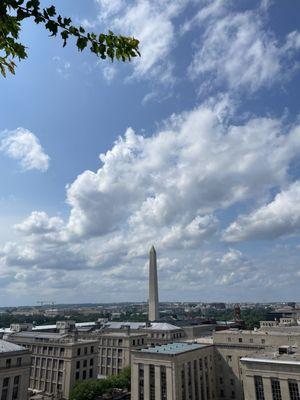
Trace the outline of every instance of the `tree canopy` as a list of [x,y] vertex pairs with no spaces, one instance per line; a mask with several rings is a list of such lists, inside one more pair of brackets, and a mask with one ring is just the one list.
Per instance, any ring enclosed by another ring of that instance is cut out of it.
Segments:
[[42,24],[49,32],[51,36],[61,35],[63,46],[66,46],[69,38],[72,37],[76,39],[76,45],[79,51],[81,51],[87,48],[99,58],[112,60],[130,61],[132,57],[139,56],[139,42],[136,38],[113,34],[111,30],[106,34],[102,33],[98,34],[88,32],[81,26],[74,26],[71,19],[58,14],[54,5],[46,8],[41,8],[40,4],[40,0],[0,0],[0,72],[5,78],[7,71],[14,74],[16,65],[14,59],[21,61],[27,58],[27,50],[25,45],[19,41],[19,38],[22,27],[22,22],[27,19],[31,19],[37,24]]
[[131,367],[129,366],[123,369],[118,375],[108,377],[108,378],[98,380],[94,379],[87,380],[83,381],[77,381],[70,393],[70,400],[94,400],[96,397],[112,391],[116,389],[125,389],[129,390],[130,388]]

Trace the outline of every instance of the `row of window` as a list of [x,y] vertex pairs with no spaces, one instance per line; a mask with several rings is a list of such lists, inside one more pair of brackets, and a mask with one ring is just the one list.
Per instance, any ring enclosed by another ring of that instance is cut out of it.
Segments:
[[[88,347],[83,347],[85,348],[78,348],[77,351],[77,356],[80,356],[82,354],[87,355],[88,353]],[[94,346],[91,346],[90,349],[90,354],[93,354],[95,349]]]
[[34,354],[40,354],[53,356],[57,356],[64,357],[65,353],[65,348],[63,347],[43,346],[33,345],[29,344],[19,343],[19,345],[28,348]]
[[93,378],[93,370],[91,367],[87,373],[87,370],[83,370],[81,375],[80,372],[81,371],[76,371],[75,378],[77,380],[81,379],[84,380],[88,378]]
[[[22,366],[22,359],[23,358],[19,357],[15,359],[13,359],[9,358],[4,361],[4,364],[5,368],[18,367]],[[15,361],[17,362],[14,362]]]
[[[261,376],[254,376],[254,381],[256,397],[256,400],[265,400],[264,385],[263,380]],[[280,380],[276,378],[271,378],[271,380],[272,400],[288,400],[282,398],[281,388],[280,384]],[[289,390],[290,400],[300,400],[299,387],[297,381],[293,380],[288,380],[288,384]]]
[[116,366],[118,363],[118,366],[121,366],[123,362],[122,358],[118,358],[104,357],[100,357],[99,360],[99,365],[106,365],[110,366],[111,365]]
[[54,383],[31,379],[30,382],[30,388],[33,389],[39,390],[50,394],[53,393],[61,393],[63,389],[62,383]]
[[117,368],[109,366],[101,366],[100,369],[100,373],[102,376],[115,375],[120,373],[122,369],[123,368]]
[[[239,337],[238,340],[239,343],[242,343],[243,342],[243,338],[241,337]],[[232,342],[232,338],[231,337],[227,337],[227,342]],[[249,338],[249,343],[254,343],[254,339],[253,338]],[[261,344],[265,344],[265,339],[261,339]]]
[[35,379],[45,379],[56,382],[58,380],[59,383],[61,381],[63,376],[63,372],[61,371],[48,370],[44,369],[36,368],[31,367],[30,372],[30,378]]
[[107,356],[105,355],[110,356],[112,355],[114,357],[119,356],[117,357],[122,357],[123,351],[122,349],[112,348],[103,348],[101,349],[100,350],[100,355]]
[[19,396],[19,392],[20,376],[15,376],[14,378],[6,377],[3,380],[2,390],[1,393],[1,400],[8,400],[8,396],[10,387],[11,384],[12,386],[12,400],[17,400]]
[[37,357],[31,357],[31,365],[33,366],[45,368],[51,369],[62,370],[64,366],[64,360],[58,359],[43,358]]
[[[80,360],[76,362],[76,369],[80,369],[82,364],[83,369],[84,368],[86,368],[88,364],[88,360],[86,359],[81,361]],[[94,359],[90,359],[89,361],[89,365],[92,366],[94,365]]]

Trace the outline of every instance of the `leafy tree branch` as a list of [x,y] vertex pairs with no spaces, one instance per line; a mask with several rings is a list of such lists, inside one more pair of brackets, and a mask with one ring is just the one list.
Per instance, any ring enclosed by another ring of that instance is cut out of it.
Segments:
[[139,42],[136,38],[119,35],[115,35],[111,30],[106,34],[102,33],[98,34],[88,32],[81,26],[77,27],[73,25],[71,18],[63,17],[57,13],[54,5],[44,8],[40,8],[40,0],[0,0],[0,72],[5,78],[7,71],[14,74],[16,65],[14,59],[21,61],[27,58],[27,53],[25,45],[19,41],[19,37],[21,30],[23,21],[27,19],[33,19],[34,23],[44,25],[45,29],[49,31],[50,36],[55,36],[60,35],[63,43],[63,48],[67,43],[70,37],[75,38],[78,50],[82,51],[87,48],[98,57],[102,59],[108,58],[112,61],[115,59],[125,62],[130,61],[132,57],[140,56],[139,47]]

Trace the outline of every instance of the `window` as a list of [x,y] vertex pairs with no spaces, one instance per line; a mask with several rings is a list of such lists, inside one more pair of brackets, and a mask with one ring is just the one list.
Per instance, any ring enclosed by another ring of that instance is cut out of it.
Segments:
[[86,378],[86,370],[84,370],[82,374],[82,379],[85,380]]
[[229,342],[231,342],[231,337],[228,337],[227,340]]
[[233,387],[234,383],[234,379],[231,378],[230,381],[230,385],[232,385]]
[[232,360],[232,356],[231,355],[227,355],[226,358],[227,362],[231,362]]
[[18,385],[20,380],[20,376],[15,376],[14,379],[14,383],[12,384],[17,385]]
[[59,360],[59,368],[60,370],[63,369],[63,364],[64,364],[63,360]]
[[78,371],[76,371],[75,380],[78,380],[80,376],[80,372]]
[[235,393],[233,390],[231,393],[231,399],[235,399],[236,398]]
[[77,356],[80,356],[81,352],[81,349],[79,347],[77,350]]
[[150,395],[150,400],[155,400],[155,369],[154,365],[150,364],[149,367],[149,377]]
[[138,370],[139,378],[139,400],[144,400],[144,368],[142,364],[139,364]]
[[271,380],[272,396],[273,400],[282,400],[280,384],[280,381],[276,378],[272,378]]
[[238,340],[241,344],[242,342],[242,338],[239,338]]
[[90,369],[89,372],[89,378],[92,378],[93,376],[93,369]]
[[265,400],[264,391],[263,381],[261,376],[254,376],[254,380],[256,396],[256,400]]
[[265,344],[265,339],[261,339],[261,343],[264,344]]
[[253,343],[253,338],[250,338],[249,342],[250,340],[250,343]]
[[166,372],[166,368],[165,366],[161,366],[160,370],[161,378],[161,400],[167,400],[167,389]]
[[79,369],[80,367],[80,361],[77,361],[76,364],[76,369]]
[[63,357],[64,355],[65,349],[64,348],[60,348],[60,357]]
[[288,380],[289,391],[290,395],[290,399],[293,400],[300,400],[299,389],[297,381],[293,380]]
[[93,366],[94,364],[94,359],[90,359],[90,366]]
[[83,367],[87,367],[87,360],[84,360],[83,363]]
[[88,350],[87,347],[84,347],[84,354],[86,355]]
[[22,358],[17,358],[17,366],[21,366]]
[[6,368],[10,368],[11,366],[11,359],[6,359]]
[[219,378],[220,384],[223,384],[223,378],[221,377]]
[[95,353],[94,352],[94,346],[91,346],[91,354]]

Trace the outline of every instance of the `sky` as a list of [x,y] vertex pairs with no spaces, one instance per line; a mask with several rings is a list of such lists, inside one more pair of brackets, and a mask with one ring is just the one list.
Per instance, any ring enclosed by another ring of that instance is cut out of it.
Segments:
[[99,33],[110,29],[117,33],[134,36],[140,40],[141,57],[127,64],[100,60],[87,51],[80,53],[72,41],[63,49],[60,38],[49,38],[46,31],[30,22],[24,22],[21,39],[27,47],[28,59],[17,64],[16,74],[0,81],[0,306],[35,304],[40,300],[64,303],[146,301],[148,297],[148,253],[152,243],[157,250],[160,301],[216,301],[235,302],[300,301],[300,237],[300,99],[300,3],[293,0],[279,1],[227,0],[55,0],[41,2],[46,6],[54,3],[58,12],[91,31]]

